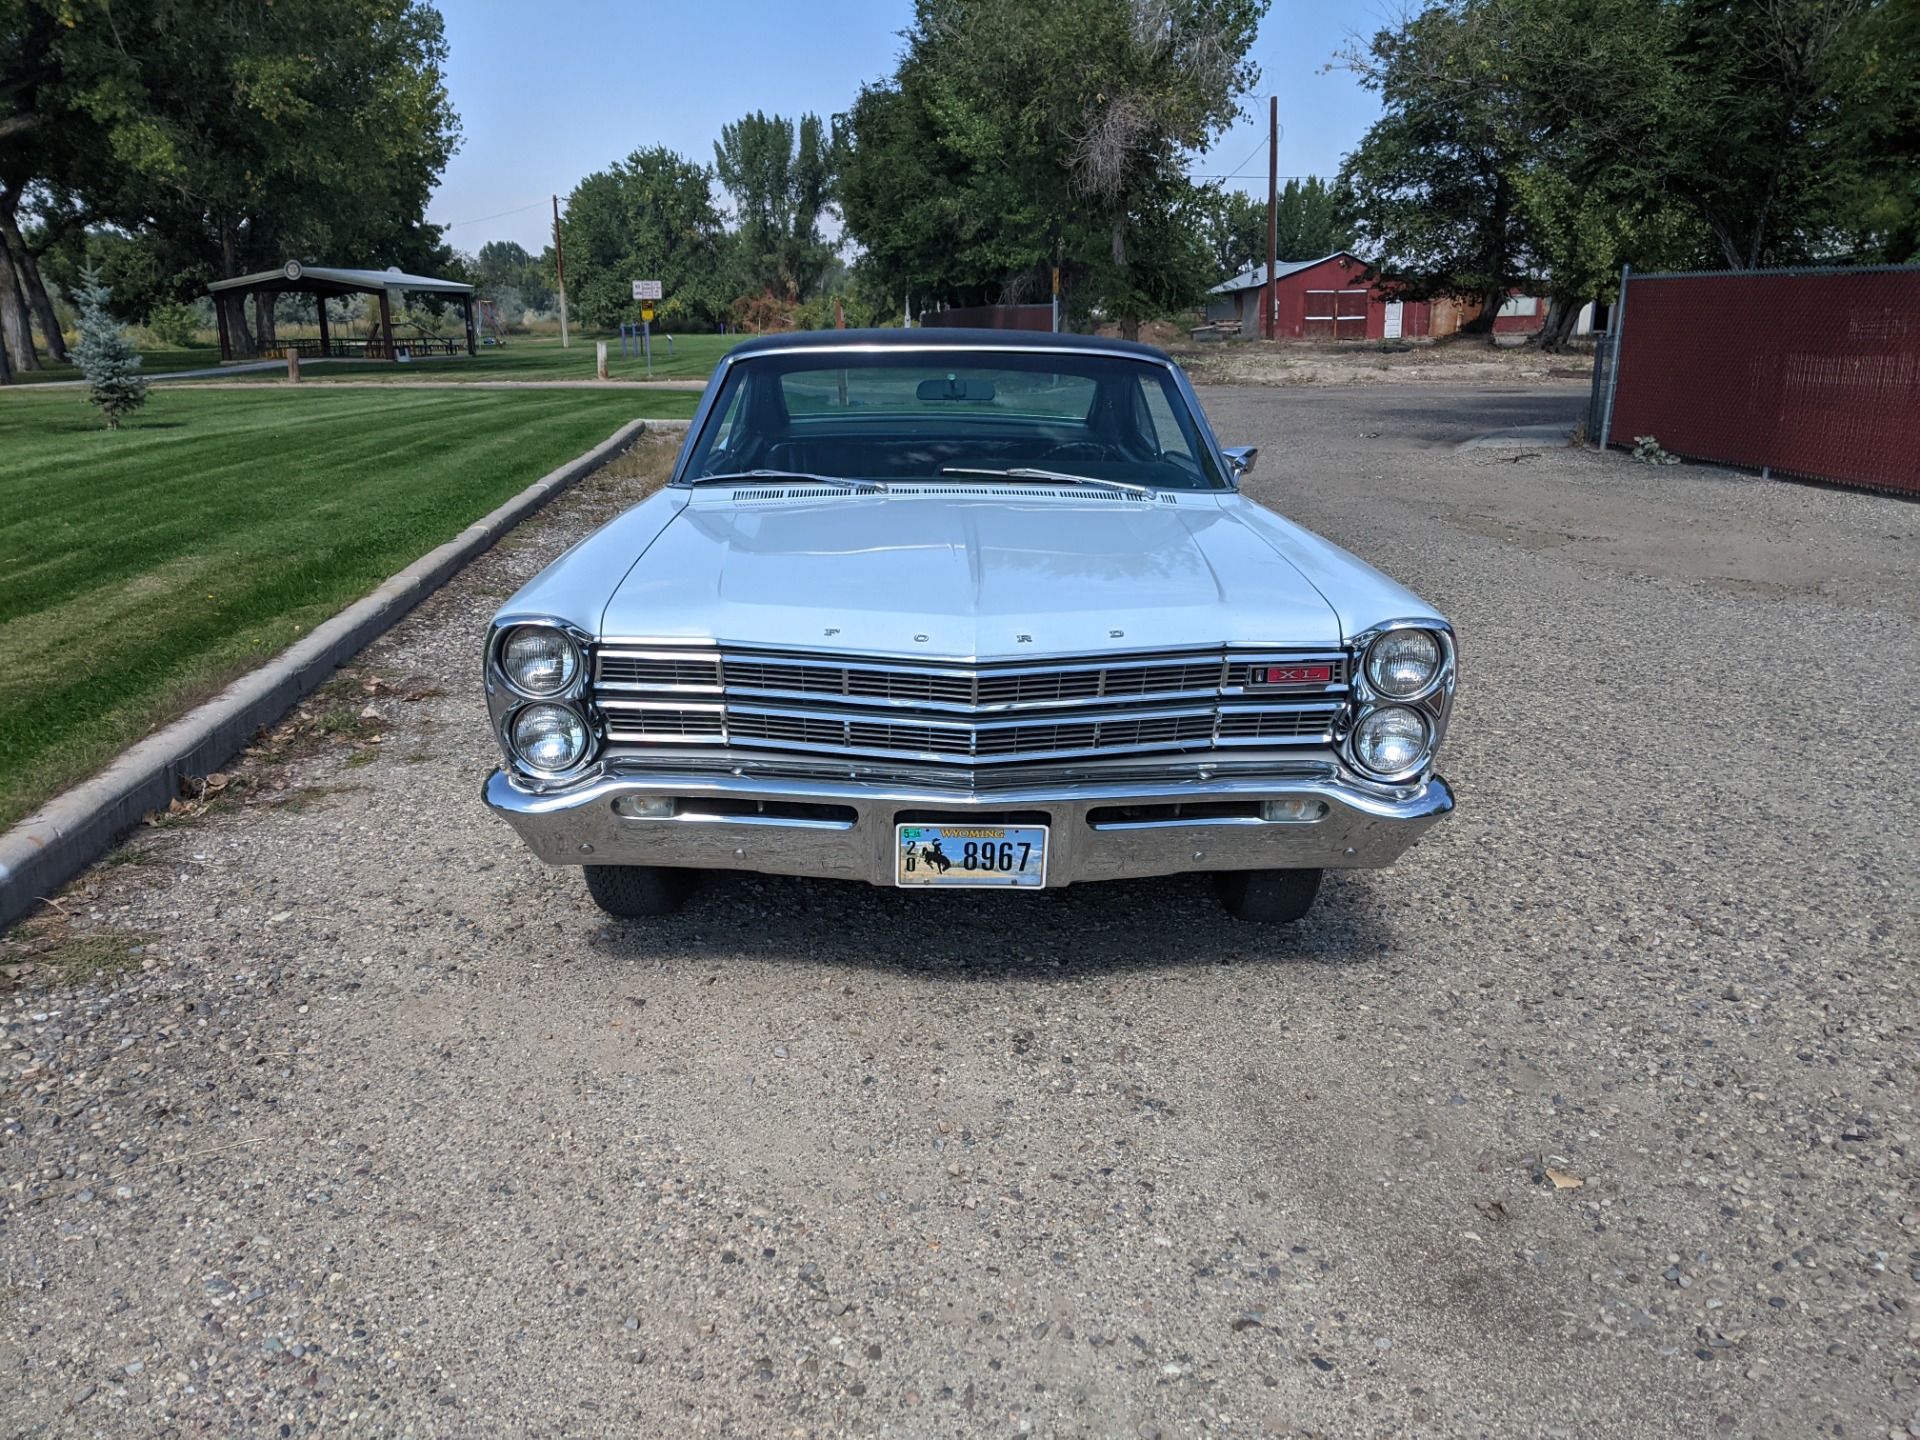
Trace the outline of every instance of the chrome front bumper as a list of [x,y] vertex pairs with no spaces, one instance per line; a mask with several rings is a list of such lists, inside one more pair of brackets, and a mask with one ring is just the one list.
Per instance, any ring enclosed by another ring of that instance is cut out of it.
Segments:
[[[813,876],[894,884],[895,820],[989,823],[1044,812],[1049,827],[1047,885],[1193,872],[1279,868],[1376,868],[1389,865],[1455,806],[1452,791],[1438,776],[1415,788],[1381,795],[1340,781],[1217,777],[1159,784],[1131,782],[971,793],[888,785],[669,774],[603,776],[562,791],[537,792],[497,769],[483,787],[486,805],[509,822],[540,858],[551,864],[631,864]],[[1328,809],[1317,821],[1269,821],[1250,815],[1115,820],[1088,815],[1121,807],[1215,805],[1293,797],[1318,797]],[[669,818],[632,818],[616,813],[615,802],[633,796],[678,798],[678,812]],[[834,806],[848,812],[843,819],[803,818],[790,814],[732,813],[756,802],[779,808]]]

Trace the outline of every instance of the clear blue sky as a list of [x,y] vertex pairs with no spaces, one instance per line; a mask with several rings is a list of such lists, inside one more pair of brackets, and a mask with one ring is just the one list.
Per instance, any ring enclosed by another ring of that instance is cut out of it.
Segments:
[[[834,0],[828,5],[803,5],[784,0],[701,0],[697,3],[619,3],[615,0],[548,0],[537,7],[503,0],[440,0],[450,46],[449,84],[466,136],[429,208],[429,218],[450,226],[450,243],[470,253],[488,239],[512,239],[537,252],[550,236],[550,194],[565,196],[579,179],[642,146],[662,144],[709,165],[720,127],[747,112],[834,114],[847,108],[862,84],[890,75],[912,12],[906,0]],[[1264,76],[1248,118],[1193,167],[1197,175],[1234,174],[1228,184],[1260,194],[1265,185],[1267,94],[1280,96],[1281,175],[1331,174],[1377,113],[1375,101],[1343,72],[1319,73],[1353,27],[1371,31],[1380,23],[1378,3],[1356,10],[1297,0],[1276,0],[1254,48]]]

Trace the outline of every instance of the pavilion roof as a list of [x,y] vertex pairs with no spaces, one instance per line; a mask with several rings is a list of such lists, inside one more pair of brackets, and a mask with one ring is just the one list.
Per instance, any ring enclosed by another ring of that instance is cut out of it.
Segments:
[[405,273],[396,269],[378,270],[310,266],[291,259],[277,269],[209,283],[209,292],[291,291],[327,295],[376,292],[390,290],[455,295],[470,295],[474,288],[466,282]]

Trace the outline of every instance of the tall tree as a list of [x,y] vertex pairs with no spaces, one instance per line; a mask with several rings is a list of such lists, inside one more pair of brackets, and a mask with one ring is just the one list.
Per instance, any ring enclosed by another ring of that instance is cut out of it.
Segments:
[[1920,3],[1874,5],[1836,44],[1831,63],[1840,102],[1835,124],[1842,145],[1857,161],[1846,209],[1845,231],[1855,254],[1860,260],[1893,263],[1920,262]]
[[1206,198],[1185,176],[1185,161],[1206,149],[1233,120],[1258,71],[1246,56],[1267,0],[922,0],[893,80],[865,90],[849,115],[841,199],[849,230],[863,245],[866,276],[891,289],[925,286],[938,299],[968,302],[1040,297],[1055,253],[1065,259],[1078,312],[1101,306],[1132,333],[1142,316],[1194,302],[1212,278],[1213,263],[1197,237]]
[[468,272],[482,297],[494,302],[507,317],[517,321],[524,310],[545,311],[553,308],[553,288],[540,259],[515,242],[495,240],[484,243],[467,265]]
[[[1317,176],[1288,180],[1279,190],[1274,208],[1275,253],[1280,262],[1317,259],[1351,248],[1354,239],[1339,217],[1334,187]],[[1266,264],[1268,242],[1268,208],[1264,198],[1237,191],[1216,191],[1207,213],[1207,240],[1222,280]]]
[[32,0],[0,0],[0,362],[11,353],[12,367],[0,366],[0,379],[9,378],[8,369],[38,369],[28,316],[38,318],[49,353],[58,361],[67,356],[53,308],[37,269],[38,253],[27,245],[19,219],[28,188],[69,171],[89,127],[75,120],[61,102],[62,67],[58,50],[63,30],[52,8]]
[[1413,300],[1446,297],[1477,302],[1480,310],[1470,327],[1488,331],[1508,291],[1528,275],[1526,236],[1516,206],[1512,174],[1525,162],[1531,138],[1525,97],[1506,72],[1475,43],[1482,33],[1468,3],[1432,5],[1347,54],[1346,62],[1365,87],[1379,94],[1384,113],[1344,161],[1339,178],[1345,213],[1362,253],[1398,292]]
[[1549,347],[1565,336],[1581,298],[1607,294],[1619,266],[1737,268],[1912,254],[1920,202],[1920,26],[1912,0],[1444,0],[1379,33],[1346,61],[1382,98],[1385,112],[1343,167],[1351,214],[1367,257],[1408,294],[1479,295],[1489,311],[1508,287],[1529,276],[1548,287],[1554,304],[1544,336]]
[[737,224],[733,253],[746,289],[775,292],[797,301],[815,294],[835,252],[822,238],[819,224],[828,207],[834,169],[828,133],[817,115],[807,114],[798,122],[757,111],[724,128],[715,148],[717,177],[733,201]]
[[635,279],[660,279],[663,285],[662,319],[684,318],[710,325],[722,316],[731,297],[723,271],[726,263],[721,220],[712,198],[712,171],[661,146],[634,151],[627,159],[582,180],[568,198],[563,226],[569,305],[585,323],[608,325],[639,317],[630,286]]
[[1241,274],[1265,262],[1267,246],[1267,206],[1242,190],[1211,190],[1206,216],[1206,239],[1218,280],[1224,280]]
[[[304,0],[296,6],[264,0],[115,0],[114,4],[43,0],[3,0],[29,40],[40,33],[38,15],[54,18],[32,88],[14,87],[12,122],[28,125],[34,159],[26,175],[0,173],[8,189],[35,198],[43,216],[79,211],[132,237],[147,253],[144,290],[115,279],[116,304],[131,315],[198,292],[208,280],[272,267],[291,257],[426,269],[448,258],[437,229],[424,223],[426,201],[459,136],[442,77],[446,48],[440,15],[422,0]],[[255,342],[237,303],[228,303],[229,328],[243,352]],[[69,236],[65,269],[75,268],[81,243]],[[271,306],[260,306],[261,324],[271,339]]]

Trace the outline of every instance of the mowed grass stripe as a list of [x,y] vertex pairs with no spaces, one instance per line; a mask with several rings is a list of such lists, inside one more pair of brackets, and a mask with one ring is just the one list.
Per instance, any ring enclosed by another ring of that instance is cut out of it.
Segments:
[[145,410],[121,432],[105,432],[79,395],[56,392],[0,395],[0,655],[0,827],[100,767],[125,745],[203,699],[635,415],[686,417],[698,397],[678,393],[383,391],[173,392],[156,391]]
[[[609,375],[617,380],[649,379],[647,363],[641,354],[621,355],[618,335],[596,334],[575,333],[570,347],[562,347],[556,335],[517,336],[509,346],[483,346],[477,355],[421,357],[406,363],[337,359],[304,362],[302,374],[307,384],[347,379],[374,379],[383,381],[586,380],[596,379],[596,341],[605,339],[609,347]],[[746,338],[738,335],[676,335],[673,355],[669,357],[664,338],[656,333],[650,379],[706,378],[723,355]],[[218,349],[142,352],[143,370],[149,375],[219,368]],[[282,354],[275,352],[273,369],[241,372],[230,370],[203,379],[274,384],[286,379]],[[78,379],[76,367],[44,361],[42,371],[16,373],[16,383],[27,384]],[[315,338],[311,327],[290,327],[284,338]]]

